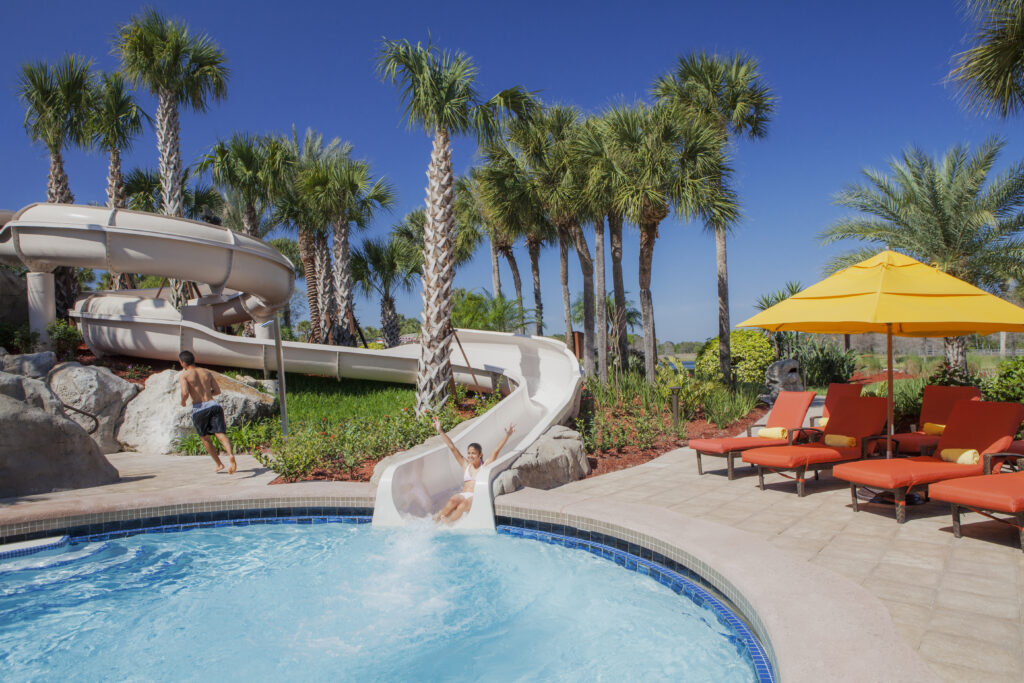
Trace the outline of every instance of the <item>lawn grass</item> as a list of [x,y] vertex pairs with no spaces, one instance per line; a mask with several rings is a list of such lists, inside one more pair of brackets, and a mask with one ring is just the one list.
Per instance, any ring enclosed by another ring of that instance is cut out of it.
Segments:
[[302,422],[314,422],[324,420],[334,423],[357,417],[379,417],[415,407],[416,396],[415,387],[411,385],[364,380],[328,378],[289,373],[286,377],[287,407],[289,421]]

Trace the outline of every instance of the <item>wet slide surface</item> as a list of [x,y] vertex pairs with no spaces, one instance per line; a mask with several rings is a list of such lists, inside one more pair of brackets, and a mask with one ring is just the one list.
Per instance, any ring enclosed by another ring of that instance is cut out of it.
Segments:
[[[79,300],[72,314],[81,327],[87,345],[95,352],[175,361],[180,350],[191,349],[204,363],[276,371],[274,340],[218,334],[212,327],[251,319],[267,321],[290,299],[295,280],[292,264],[268,244],[219,226],[139,212],[79,205],[35,204],[18,211],[0,231],[0,262],[46,273],[61,265],[163,276],[207,284],[208,293],[178,313],[170,303],[145,290],[94,293]],[[457,383],[489,390],[498,375],[506,377],[513,390],[493,409],[453,437],[460,449],[472,442],[495,444],[509,422],[518,425],[503,455],[477,474],[473,507],[455,528],[494,529],[491,481],[550,426],[563,421],[576,409],[582,379],[578,362],[561,342],[547,338],[470,330],[458,330],[469,365],[456,348],[451,358]],[[378,486],[374,525],[398,526],[436,511],[462,484],[462,472],[445,446],[420,447],[385,469]],[[414,344],[381,351],[286,341],[283,345],[285,371],[336,377],[415,383],[419,346]]]

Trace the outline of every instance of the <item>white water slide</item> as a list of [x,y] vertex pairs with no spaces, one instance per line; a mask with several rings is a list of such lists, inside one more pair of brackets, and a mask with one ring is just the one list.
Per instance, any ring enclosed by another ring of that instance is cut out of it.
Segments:
[[[80,299],[72,312],[91,351],[173,361],[182,349],[192,350],[202,363],[276,371],[274,339],[264,338],[245,338],[221,334],[212,327],[250,319],[265,323],[289,300],[295,283],[292,264],[268,244],[219,226],[139,212],[78,205],[33,204],[12,215],[0,231],[0,263],[26,266],[31,327],[41,331],[54,316],[52,270],[63,265],[161,276],[204,283],[203,294],[180,312],[151,290],[93,293]],[[470,330],[457,331],[469,363],[456,348],[452,358],[457,383],[490,391],[503,375],[510,393],[495,407],[454,438],[460,449],[479,441],[487,452],[500,438],[507,423],[518,425],[503,455],[476,475],[473,508],[455,527],[469,529],[494,529],[491,485],[495,477],[550,426],[562,422],[577,409],[581,379],[579,364],[563,344],[553,339]],[[437,510],[462,484],[462,471],[444,446],[424,449],[388,467],[378,484],[373,524],[394,527]],[[419,345],[404,345],[386,351],[288,342],[283,344],[285,371],[334,377],[415,383]]]

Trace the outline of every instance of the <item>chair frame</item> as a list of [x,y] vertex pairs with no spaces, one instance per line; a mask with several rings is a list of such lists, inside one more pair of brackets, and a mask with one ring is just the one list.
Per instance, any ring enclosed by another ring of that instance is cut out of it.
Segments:
[[[774,468],[761,465],[757,465],[759,489],[765,491],[764,475],[766,471],[781,474],[789,478],[784,472],[794,471],[796,475],[798,497],[805,497],[805,480],[807,471],[813,471],[815,481],[819,479],[819,474],[821,470],[831,469],[836,465],[868,458],[867,448],[869,444],[886,438],[885,434],[862,437],[860,445],[861,454],[859,458],[825,463],[813,463],[795,468]],[[816,443],[820,438],[823,432],[816,428],[802,428],[799,432],[818,432],[817,437],[809,442]]]
[[[735,459],[742,456],[745,451],[750,449],[728,451],[723,453],[715,453],[699,450],[695,448],[698,475],[703,475],[702,456],[725,457],[727,461],[727,472],[728,480],[735,480]],[[795,429],[789,429],[788,441],[788,445],[793,445],[795,436],[799,432],[808,429],[803,427]],[[750,437],[754,436],[752,432],[754,427],[762,428],[765,425],[751,425],[746,428],[746,436]]]
[[[964,505],[956,503],[951,503],[952,525],[955,538],[962,538],[961,525],[961,508],[981,514],[995,521],[1017,527],[1019,538],[1019,542],[1022,552],[1024,552],[1024,511],[1019,511],[1015,513],[1007,513],[1001,510]],[[1004,465],[1009,465],[1019,470],[1024,469],[1024,457],[1014,453],[985,454],[985,475],[992,475],[993,458],[1005,458]],[[995,517],[996,514],[1013,514],[1012,520]],[[1015,465],[1009,463],[1015,460]]]

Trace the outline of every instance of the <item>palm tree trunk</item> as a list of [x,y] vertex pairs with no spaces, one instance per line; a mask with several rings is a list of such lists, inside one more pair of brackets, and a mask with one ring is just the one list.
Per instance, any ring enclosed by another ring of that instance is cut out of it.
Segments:
[[333,272],[337,314],[336,341],[340,345],[352,347],[356,346],[356,339],[349,326],[349,312],[354,317],[353,302],[352,277],[350,263],[349,226],[346,221],[339,221],[334,224],[334,264]]
[[657,223],[644,223],[640,227],[639,280],[640,295],[644,337],[643,342],[646,380],[651,383],[655,383],[655,374],[657,361],[655,331],[652,294],[650,289],[654,246],[657,230]]
[[398,345],[400,340],[400,326],[393,297],[386,296],[381,298],[381,315],[382,335],[384,343],[387,348],[392,348]]
[[[112,208],[123,208],[126,203],[125,189],[121,167],[120,151],[116,146],[109,149],[108,172],[108,181],[107,192],[108,206]],[[115,290],[135,289],[134,274],[110,272],[111,288]]]
[[[180,125],[176,100],[172,91],[162,88],[158,91],[158,105],[156,115],[156,133],[159,156],[159,169],[161,180],[162,213],[167,216],[180,217],[184,215],[184,206],[182,182],[182,171],[180,155]],[[172,279],[170,285],[173,306],[180,310],[188,300],[190,287],[188,282]]]
[[594,327],[595,319],[594,267],[589,248],[581,225],[575,223],[570,226],[570,232],[580,264],[583,280],[584,328],[584,346],[583,353],[584,369],[587,376],[593,376],[595,372],[595,360],[594,345],[595,331]]
[[452,337],[451,319],[454,271],[452,238],[454,219],[454,186],[451,165],[451,148],[447,129],[440,128],[435,131],[428,178],[422,283],[423,319],[421,331],[421,351],[417,374],[417,414],[421,415],[444,404],[449,396],[452,373],[450,361],[450,348]]
[[621,215],[615,214],[609,214],[608,219],[612,268],[615,314],[613,322],[615,329],[614,336],[617,342],[617,351],[620,369],[625,369],[628,365],[628,342],[625,311],[626,307],[625,293],[622,266],[622,231],[623,223]]
[[[246,205],[243,210],[241,217],[243,230],[246,235],[255,237],[258,216],[255,207],[251,205]],[[255,322],[252,320],[246,320],[243,324],[243,336],[247,338],[251,338],[255,336]]]
[[602,215],[595,223],[595,296],[596,318],[595,322],[597,351],[598,375],[602,382],[608,382],[608,341],[605,273],[604,216]]
[[316,249],[315,265],[317,297],[320,314],[320,337],[323,343],[328,343],[331,338],[332,328],[337,319],[334,302],[330,252],[325,234],[318,234],[315,241]]
[[321,327],[321,316],[318,301],[316,267],[316,251],[313,237],[301,229],[298,234],[298,246],[303,266],[310,320],[310,335],[309,342],[314,343],[319,343],[323,340],[320,335]]
[[952,366],[966,371],[968,368],[966,354],[966,337],[962,336],[956,337],[948,337],[944,338],[944,348],[946,361]]
[[[509,244],[501,248],[501,253],[505,258],[509,265],[512,274],[520,320],[524,320],[523,304],[522,283],[517,261],[515,257],[513,249]],[[519,332],[525,334],[525,328],[520,327]]]
[[724,382],[731,386],[732,382],[731,361],[731,330],[730,326],[726,242],[726,231],[724,226],[714,226],[718,297],[719,348],[720,370]]
[[496,299],[502,297],[502,293],[500,277],[500,272],[498,256],[498,252],[493,235],[489,233],[489,245],[491,262],[492,288],[493,297]]
[[[61,266],[54,269],[55,299],[56,314],[58,319],[66,319],[68,315],[68,310],[74,307],[79,293],[78,270],[72,267]],[[47,202],[52,203],[63,203],[70,204],[74,203],[74,197],[70,189],[67,175],[64,166],[62,154],[58,151],[51,153],[47,192]]]
[[534,294],[536,323],[535,328],[536,334],[539,336],[543,335],[543,306],[541,294],[541,288],[539,264],[539,259],[541,246],[540,242],[535,239],[527,239],[527,246],[530,262]]
[[557,231],[559,243],[560,259],[560,278],[565,328],[565,343],[573,353],[577,353],[573,332],[570,293],[568,283],[568,263],[569,237],[564,228],[559,227]]

